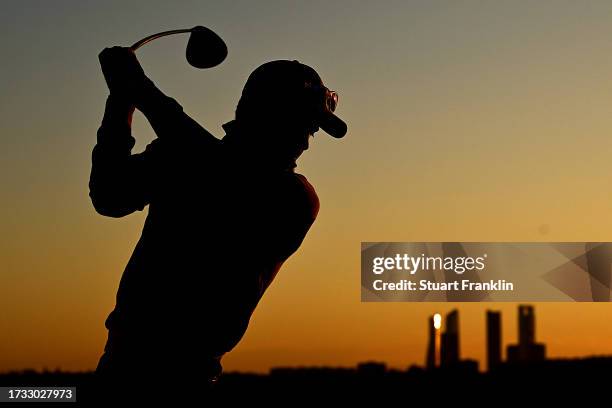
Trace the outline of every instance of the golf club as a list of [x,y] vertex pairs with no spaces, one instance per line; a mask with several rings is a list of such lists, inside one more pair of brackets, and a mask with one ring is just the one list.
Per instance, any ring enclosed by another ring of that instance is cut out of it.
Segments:
[[135,51],[142,46],[158,38],[170,35],[184,33],[190,33],[186,51],[186,58],[189,64],[199,69],[210,68],[219,65],[225,60],[228,52],[225,42],[213,31],[203,26],[196,26],[189,29],[181,29],[165,31],[148,36],[133,44],[130,48]]

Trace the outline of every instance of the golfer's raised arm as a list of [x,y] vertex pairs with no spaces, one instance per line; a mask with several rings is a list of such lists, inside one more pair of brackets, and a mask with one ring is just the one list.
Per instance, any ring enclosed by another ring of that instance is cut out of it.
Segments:
[[103,121],[97,133],[97,142],[92,153],[92,165],[89,183],[89,194],[96,211],[103,215],[113,217],[121,217],[142,209],[149,203],[151,192],[152,164],[156,141],[149,144],[144,152],[132,155],[131,150],[136,142],[131,133],[131,119],[135,107],[128,101],[120,96],[111,94],[107,99]]
[[215,139],[213,135],[211,134],[183,111],[183,107],[174,99],[166,95],[160,90],[155,85],[149,78],[145,78],[144,83],[137,96],[136,106],[145,116],[159,138],[172,138],[177,141],[193,137],[202,137]]

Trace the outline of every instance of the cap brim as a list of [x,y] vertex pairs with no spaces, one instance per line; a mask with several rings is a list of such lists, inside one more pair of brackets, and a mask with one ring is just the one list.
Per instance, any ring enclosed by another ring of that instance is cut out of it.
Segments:
[[327,133],[333,137],[337,138],[341,138],[345,136],[347,132],[347,124],[334,114],[332,112],[326,111],[320,119],[319,127]]

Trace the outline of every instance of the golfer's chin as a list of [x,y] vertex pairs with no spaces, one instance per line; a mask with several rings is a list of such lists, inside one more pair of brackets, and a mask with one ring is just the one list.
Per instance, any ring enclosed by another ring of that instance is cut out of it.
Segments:
[[264,162],[268,164],[264,166],[272,169],[283,170],[292,170],[297,167],[297,162],[296,164],[297,157],[283,156],[277,156],[275,157],[269,157],[268,159],[264,159]]
[[283,168],[292,169],[298,166],[296,163],[304,150],[292,150],[290,151],[286,151],[279,155],[279,162]]
[[297,158],[291,158],[286,161],[286,165],[283,167],[289,170],[293,170],[294,169],[297,167],[297,162],[296,164]]

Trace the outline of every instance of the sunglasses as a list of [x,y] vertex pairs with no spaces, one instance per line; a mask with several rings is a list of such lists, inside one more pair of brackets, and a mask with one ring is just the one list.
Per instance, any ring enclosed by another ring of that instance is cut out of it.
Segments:
[[338,104],[339,96],[337,92],[329,89],[322,85],[317,84],[313,84],[310,82],[306,82],[305,87],[308,91],[313,93],[313,99],[317,105],[322,104],[322,108],[327,111],[334,112]]
[[329,111],[334,112],[338,104],[339,96],[337,92],[329,89],[325,88],[325,96],[324,100],[325,102],[325,106]]

